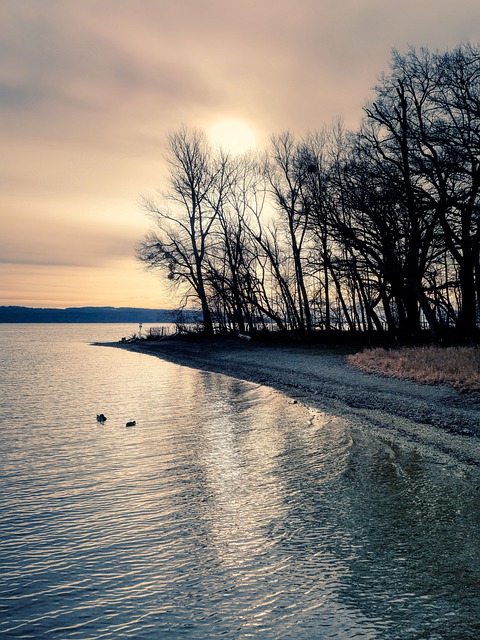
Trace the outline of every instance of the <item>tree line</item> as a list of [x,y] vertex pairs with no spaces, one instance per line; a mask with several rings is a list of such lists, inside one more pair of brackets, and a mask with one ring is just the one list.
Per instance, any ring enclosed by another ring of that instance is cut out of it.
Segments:
[[416,340],[426,329],[437,342],[451,336],[468,341],[478,338],[480,291],[480,46],[465,44],[446,52],[410,49],[404,54],[393,51],[389,71],[380,77],[357,131],[346,131],[340,121],[297,139],[290,131],[273,136],[267,153],[232,156],[220,149],[212,149],[202,131],[183,128],[170,134],[167,160],[169,172],[168,188],[156,198],[146,198],[143,204],[156,226],[137,247],[137,258],[149,269],[158,269],[191,300],[192,295],[201,310],[206,334],[217,330],[248,332],[271,328],[308,335],[315,331],[343,330],[387,334],[403,342]]

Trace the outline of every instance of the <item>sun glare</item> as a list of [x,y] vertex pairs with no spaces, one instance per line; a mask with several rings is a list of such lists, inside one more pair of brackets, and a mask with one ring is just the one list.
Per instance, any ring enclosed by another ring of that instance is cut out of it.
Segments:
[[256,147],[256,138],[254,133],[250,127],[242,122],[237,120],[223,120],[214,124],[209,131],[209,136],[212,143],[216,146],[220,147],[227,152],[235,155],[247,152]]

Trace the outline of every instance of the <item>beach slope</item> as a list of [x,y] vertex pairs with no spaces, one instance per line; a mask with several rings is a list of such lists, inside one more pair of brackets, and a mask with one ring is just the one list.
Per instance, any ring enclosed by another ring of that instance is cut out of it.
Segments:
[[349,367],[344,356],[319,347],[268,345],[236,339],[210,339],[172,338],[155,341],[138,341],[130,343],[112,343],[107,345],[157,357],[184,366],[230,376],[277,389],[289,397],[314,409],[349,420],[357,430],[366,430],[393,444],[400,440],[426,452],[430,451],[469,466],[480,466],[480,394],[462,394],[447,385],[430,386],[409,381],[363,373]]

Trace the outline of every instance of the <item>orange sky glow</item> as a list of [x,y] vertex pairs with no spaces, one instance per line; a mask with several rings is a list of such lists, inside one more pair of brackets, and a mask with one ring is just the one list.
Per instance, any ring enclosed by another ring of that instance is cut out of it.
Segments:
[[252,135],[247,137],[263,149],[272,134],[288,130],[298,135],[317,130],[341,116],[348,128],[356,128],[377,76],[387,68],[392,47],[404,52],[410,45],[445,50],[463,42],[480,42],[480,3],[476,0],[271,0],[81,0],[3,0],[0,6],[0,128],[2,137],[0,171],[0,305],[55,307],[98,305],[173,308],[176,296],[162,284],[160,277],[144,272],[134,257],[134,248],[151,224],[139,204],[140,198],[166,186],[164,160],[166,133],[183,125],[216,131],[224,121],[241,123]]

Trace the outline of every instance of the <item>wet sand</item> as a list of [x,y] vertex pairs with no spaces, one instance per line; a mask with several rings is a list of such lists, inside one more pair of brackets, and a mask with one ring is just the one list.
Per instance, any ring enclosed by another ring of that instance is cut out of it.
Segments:
[[266,345],[234,338],[226,340],[198,340],[173,338],[156,341],[139,341],[131,343],[111,343],[107,345],[157,357],[184,366],[225,375],[272,387],[287,395],[291,399],[314,409],[349,420],[357,433],[373,433],[391,445],[404,444],[441,460],[471,467],[480,467],[480,394],[462,394],[450,387],[442,385],[430,386],[408,381],[362,373],[349,367],[344,356],[331,353],[319,347]]

